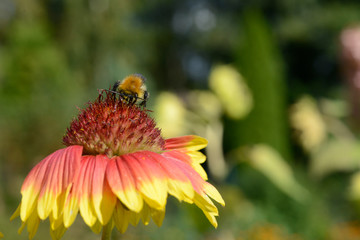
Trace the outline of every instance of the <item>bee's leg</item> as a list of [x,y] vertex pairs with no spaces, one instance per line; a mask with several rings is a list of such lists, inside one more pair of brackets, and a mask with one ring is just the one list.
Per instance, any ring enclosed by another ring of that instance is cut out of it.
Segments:
[[111,96],[115,101],[116,99],[116,93],[112,92],[112,96]]
[[119,92],[118,95],[119,95],[119,99],[122,103],[123,102],[125,101],[126,103],[126,96],[123,92]]
[[135,103],[136,99],[133,95],[129,95],[129,104],[132,105]]
[[131,95],[131,100],[130,101],[131,105],[135,104],[138,98],[137,96],[139,96],[135,93],[134,95]]
[[138,99],[138,94],[136,93],[135,92],[134,103],[133,101],[134,105],[137,101]]
[[145,109],[146,105],[146,100],[144,100],[138,105],[144,107]]

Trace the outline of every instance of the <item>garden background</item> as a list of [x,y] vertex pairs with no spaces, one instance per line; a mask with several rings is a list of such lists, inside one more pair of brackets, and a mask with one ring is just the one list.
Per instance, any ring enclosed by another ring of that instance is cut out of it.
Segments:
[[[199,209],[170,198],[163,226],[159,228],[152,222],[147,226],[130,227],[123,236],[114,231],[113,239],[232,239],[267,240],[337,240],[360,239],[360,140],[359,136],[360,124],[360,5],[359,1],[283,0],[272,1],[258,0],[135,1],[93,0],[76,1],[70,0],[0,0],[0,230],[7,239],[27,239],[26,230],[19,236],[20,220],[8,221],[21,199],[20,188],[26,175],[34,165],[49,154],[62,147],[62,138],[69,124],[81,108],[98,96],[98,89],[109,88],[115,81],[133,73],[141,73],[146,77],[150,96],[148,107],[161,128],[164,138],[196,133],[208,139],[209,144],[205,152],[208,158],[204,165],[209,175],[209,181],[216,186],[227,204],[224,208],[219,205],[218,229],[213,228]],[[63,239],[100,239],[78,217],[75,223],[65,234]],[[47,222],[41,224],[35,239],[50,239]]]

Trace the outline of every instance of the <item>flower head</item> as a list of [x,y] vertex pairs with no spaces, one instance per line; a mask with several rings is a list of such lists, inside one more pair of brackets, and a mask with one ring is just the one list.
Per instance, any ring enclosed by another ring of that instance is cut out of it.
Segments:
[[125,104],[109,94],[103,97],[101,94],[96,101],[88,105],[71,124],[62,140],[67,147],[56,151],[45,158],[33,168],[26,178],[21,189],[22,199],[18,208],[12,218],[20,215],[23,224],[20,231],[27,225],[29,238],[33,238],[36,232],[40,221],[49,218],[51,236],[55,239],[59,239],[72,224],[79,212],[85,222],[94,232],[99,233],[104,226],[116,227],[120,232],[125,232],[129,224],[136,225],[141,218],[145,226],[152,218],[155,223],[160,226],[165,215],[165,208],[168,195],[175,196],[178,200],[196,204],[204,213],[212,225],[216,227],[217,223],[215,217],[219,214],[210,197],[224,206],[224,201],[216,189],[206,181],[208,177],[200,164],[205,161],[205,156],[198,151],[207,145],[207,141],[203,138],[196,136],[186,136],[164,140],[154,122],[148,115],[146,110],[134,105]]

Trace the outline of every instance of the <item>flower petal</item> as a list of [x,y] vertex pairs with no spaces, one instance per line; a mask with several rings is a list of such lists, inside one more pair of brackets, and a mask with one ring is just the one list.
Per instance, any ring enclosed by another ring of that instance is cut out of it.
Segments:
[[162,155],[167,156],[169,156],[175,159],[180,160],[185,163],[189,165],[205,180],[207,180],[207,175],[205,171],[202,167],[198,159],[195,159],[195,161],[187,154],[190,153],[186,150],[181,149],[179,150],[173,150],[162,153]]
[[206,147],[208,143],[208,141],[204,138],[194,135],[187,135],[189,136],[184,136],[180,137],[167,139],[165,143],[165,148],[170,150],[173,149],[186,149],[192,151],[194,151],[202,149]]
[[202,186],[205,181],[202,178],[192,167],[183,161],[178,159],[178,158],[173,157],[171,153],[170,155],[170,152],[166,152],[166,153],[161,154],[166,157],[167,161],[171,161],[173,164],[177,166],[177,168],[181,169],[182,173],[185,174],[191,183],[193,188],[197,193],[201,194],[203,191]]
[[167,196],[167,185],[165,175],[162,169],[153,161],[149,157],[145,152],[137,152],[131,154],[123,155],[122,157],[127,163],[136,181],[136,185],[137,189],[142,195],[144,199],[150,207],[160,210],[165,208]]
[[21,203],[20,203],[16,210],[12,215],[10,218],[10,221],[14,220],[16,217],[20,216]]
[[204,211],[216,214],[218,214],[218,210],[214,204],[209,197],[205,194],[199,195],[201,194],[196,194],[194,199],[194,203],[200,208]]
[[22,194],[22,203],[20,211],[21,220],[25,222],[33,210],[35,210],[37,197],[38,199],[38,204],[37,205],[38,213],[41,219],[45,219],[50,213],[53,208],[56,204],[57,197],[67,188],[79,164],[81,158],[82,150],[82,146],[73,146],[61,149],[48,156],[33,168],[24,181],[21,192]]
[[92,200],[91,196],[92,194],[92,186],[93,174],[95,170],[96,162],[96,156],[83,156],[80,167],[80,172],[79,176],[74,183],[74,191],[79,200],[79,207],[81,215],[87,225],[92,226],[94,225],[97,219]]
[[143,207],[143,208],[140,214],[141,214],[141,219],[144,225],[148,225],[150,221],[151,217],[151,209],[146,203]]
[[[221,196],[218,192],[212,185],[208,183],[201,177],[197,171],[196,171],[190,166],[182,159],[176,158],[173,156],[179,156],[177,150],[174,150],[169,152],[165,152],[162,154],[166,157],[168,161],[172,161],[176,165],[179,167],[191,182],[193,187],[196,192],[193,198],[193,202],[203,211],[205,215],[213,226],[217,228],[217,222],[214,216],[218,216],[218,211],[216,207],[207,195],[210,196],[221,204],[225,204]],[[177,152],[177,153],[173,154],[171,152]]]
[[40,222],[40,218],[38,216],[36,211],[33,211],[29,217],[26,222],[27,228],[27,230],[29,234],[29,239],[33,239],[36,233]]
[[[66,193],[66,198],[65,196],[66,201],[65,201],[63,213],[64,225],[66,228],[70,227],[76,218],[77,215],[79,210],[79,200],[74,191],[73,185],[69,185],[67,190]],[[80,171],[78,171],[78,172],[74,178],[75,180],[79,178],[78,177]]]
[[139,223],[141,216],[141,215],[142,214],[131,211],[127,211],[126,209],[128,218],[130,224],[134,226],[135,226]]
[[99,234],[101,232],[103,225],[98,221],[97,220],[93,226],[91,226],[91,230],[96,234]]
[[156,225],[159,227],[162,225],[163,220],[165,216],[165,210],[158,210],[152,209],[151,212],[151,216]]
[[112,191],[129,210],[136,212],[140,212],[143,206],[143,201],[141,195],[137,192],[136,187],[135,180],[129,168],[127,163],[120,157],[113,157],[109,162],[106,171],[106,177],[110,187]]
[[203,210],[204,215],[205,215],[211,224],[216,228],[217,228],[218,224],[216,219],[215,217],[219,215],[217,214],[213,214],[215,213],[205,211]]
[[96,213],[94,207],[92,197],[92,191],[93,175],[96,164],[96,156],[83,156],[78,170],[74,178],[73,185],[67,192],[67,197],[66,202],[64,208],[64,226],[67,228],[72,224],[76,217],[79,210],[84,220],[87,225],[92,226],[96,223],[97,219]]
[[218,216],[218,211],[216,207],[208,197],[204,194],[205,195],[196,194],[194,201],[195,204],[201,209],[212,225],[216,228],[217,226],[217,222],[215,216]]
[[62,223],[61,225],[60,225],[54,230],[50,229],[50,234],[53,240],[56,240],[61,239],[61,238],[64,234],[66,232],[67,228],[66,229]]
[[170,159],[168,159],[162,155],[148,151],[147,150],[146,154],[161,167],[166,175],[168,184],[168,190],[170,194],[174,196],[181,201],[185,201],[191,203],[194,196],[194,190],[191,183],[188,178],[176,164]]
[[[69,189],[72,185],[73,184],[69,184],[67,189],[66,189],[57,197],[54,206],[53,204],[52,212],[53,213],[48,216],[55,220],[56,221],[61,220],[59,221],[63,222],[63,211],[65,203],[66,198],[68,194],[68,187]],[[51,224],[51,221],[50,222]]]
[[107,166],[109,159],[106,155],[97,155],[95,161],[95,165],[92,177],[92,199],[94,206],[95,211],[97,215],[98,219],[102,225],[106,225],[110,219],[113,213],[115,207],[116,201],[116,196],[112,192],[108,184],[105,180],[105,174]]
[[205,162],[206,158],[206,156],[202,153],[198,151],[186,151],[186,153],[192,160],[192,161],[200,164]]
[[48,158],[46,158],[32,169],[32,170],[28,175],[25,180],[22,186],[21,192],[22,196],[22,201],[20,212],[20,216],[22,221],[25,222],[31,215],[34,211],[36,207],[36,200],[40,191],[42,182],[45,174],[47,162]]
[[129,211],[125,210],[122,204],[118,201],[117,202],[114,214],[114,222],[116,227],[120,233],[124,233],[127,230],[129,222],[128,219]]
[[225,203],[223,199],[218,191],[214,186],[207,182],[205,182],[204,185],[204,192],[213,199],[219,203],[223,206],[225,206]]
[[186,136],[175,138],[167,139],[165,144],[165,148],[172,151],[166,152],[176,158],[188,163],[201,175],[204,180],[207,180],[207,175],[205,171],[200,164],[206,160],[206,156],[197,150],[204,149],[207,145],[207,140],[201,137],[193,135],[188,135],[190,136]]
[[55,219],[52,214],[49,215],[50,227],[50,231],[55,230],[62,225],[63,225],[63,218],[59,218]]

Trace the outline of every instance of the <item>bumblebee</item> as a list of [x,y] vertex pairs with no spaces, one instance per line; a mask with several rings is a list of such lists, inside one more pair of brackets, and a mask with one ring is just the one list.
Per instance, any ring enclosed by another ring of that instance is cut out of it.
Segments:
[[146,103],[149,97],[149,94],[147,90],[145,85],[146,79],[143,75],[139,74],[133,74],[126,77],[122,80],[118,80],[114,85],[112,89],[113,90],[108,90],[108,91],[119,95],[119,98],[124,102],[130,105],[137,104],[141,106],[146,107]]

